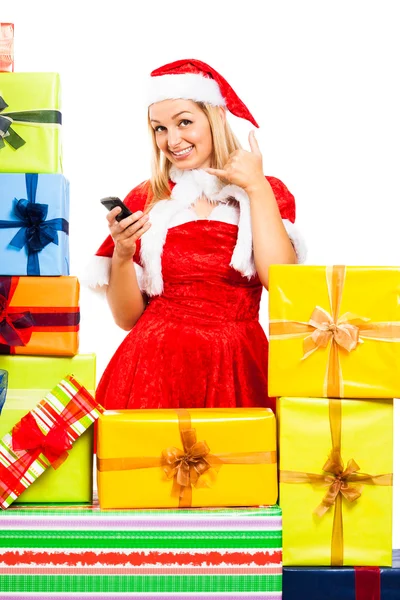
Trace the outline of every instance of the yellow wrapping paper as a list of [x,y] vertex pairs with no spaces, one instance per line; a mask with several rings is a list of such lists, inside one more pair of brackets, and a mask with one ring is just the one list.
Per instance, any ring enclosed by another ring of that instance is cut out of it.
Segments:
[[400,395],[400,282],[400,268],[388,267],[333,267],[290,265],[273,265],[270,270],[269,303],[270,326],[269,381],[269,396],[337,397],[350,398],[392,398]]
[[[332,449],[330,410],[330,399],[289,398],[285,397],[278,400],[278,412],[280,455],[280,504],[283,516],[283,565],[323,566],[335,563],[335,550],[339,546],[334,541],[334,505],[321,514],[321,504],[329,489],[332,478],[329,473],[324,473],[323,469]],[[376,400],[334,400],[341,405],[341,436],[340,451],[345,469],[351,458],[358,464],[360,473],[376,476],[375,485],[368,479],[360,484],[351,482],[347,484],[362,494],[352,502],[340,495],[343,538],[342,564],[352,566],[391,566],[392,554],[392,486],[387,483],[393,468],[393,401],[388,399]],[[326,483],[319,481],[311,483],[286,482],[293,473],[326,475]]]
[[[97,473],[100,508],[154,508],[188,506],[245,506],[275,504],[277,497],[276,427],[275,417],[271,410],[260,408],[238,409],[192,409],[183,411],[170,409],[105,411],[98,423]],[[174,448],[179,451],[183,448],[180,427],[186,421],[194,429],[197,444],[206,443],[210,453],[204,457],[213,466],[200,476],[197,482],[185,489],[178,485],[174,471],[163,463],[163,456],[170,456]]]

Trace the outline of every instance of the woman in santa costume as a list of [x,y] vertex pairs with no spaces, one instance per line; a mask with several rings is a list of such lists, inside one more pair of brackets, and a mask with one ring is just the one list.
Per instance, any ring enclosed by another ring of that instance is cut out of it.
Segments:
[[132,190],[124,201],[134,215],[117,222],[116,217],[120,210],[116,208],[108,214],[110,235],[98,250],[91,273],[92,285],[107,285],[107,296],[116,324],[130,332],[115,353],[104,373],[97,389],[97,400],[108,409],[145,408],[275,406],[267,388],[268,342],[258,319],[262,288],[268,289],[269,264],[302,262],[304,251],[295,228],[295,203],[292,195],[281,181],[263,174],[262,156],[253,132],[249,136],[250,152],[241,148],[226,119],[227,110],[259,127],[247,108],[222,76],[206,64],[189,58],[166,65],[152,72],[149,84],[149,124],[154,147],[151,179]]

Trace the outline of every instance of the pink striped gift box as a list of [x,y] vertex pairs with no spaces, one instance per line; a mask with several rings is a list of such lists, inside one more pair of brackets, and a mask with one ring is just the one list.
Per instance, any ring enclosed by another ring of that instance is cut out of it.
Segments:
[[46,599],[52,594],[59,599],[76,598],[100,598],[109,593],[113,597],[145,598],[174,599],[203,597],[230,600],[236,598],[277,600],[281,598],[282,572],[282,548],[281,510],[278,506],[266,507],[219,509],[135,510],[100,510],[98,506],[72,506],[68,507],[19,505],[2,514],[2,529],[0,533],[0,586],[5,596],[17,593],[37,598],[46,593]]

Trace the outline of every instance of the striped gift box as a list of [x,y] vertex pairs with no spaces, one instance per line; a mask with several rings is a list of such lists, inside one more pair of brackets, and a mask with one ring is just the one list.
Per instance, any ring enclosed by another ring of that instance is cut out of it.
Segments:
[[[57,444],[65,444],[65,450],[75,442],[81,434],[91,426],[103,410],[87,390],[76,381],[73,376],[67,376],[50,392],[8,433],[0,441],[0,508],[5,509],[21,495],[51,464],[58,465],[68,457],[63,449],[57,457]],[[20,437],[27,444],[15,449],[16,444],[17,428]]]
[[277,600],[281,598],[282,574],[281,552],[282,544],[281,511],[277,506],[268,507],[221,509],[139,510],[100,511],[98,506],[73,506],[67,507],[21,505],[12,507],[1,515],[0,548],[0,586],[2,600],[14,598],[17,592],[19,600],[27,598],[55,597],[59,600],[83,598],[92,600],[105,597],[146,599],[153,598],[175,600],[206,597],[218,600],[245,599],[250,600],[261,599]]

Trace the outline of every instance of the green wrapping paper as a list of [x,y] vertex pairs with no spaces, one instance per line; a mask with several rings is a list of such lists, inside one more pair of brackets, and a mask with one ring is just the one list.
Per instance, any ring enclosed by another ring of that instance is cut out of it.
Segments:
[[61,146],[60,79],[58,73],[0,73],[0,172],[17,173],[62,173]]
[[280,600],[282,585],[282,539],[281,510],[278,506],[245,508],[145,510],[99,510],[99,505],[87,506],[39,507],[18,505],[1,514],[0,547],[0,587],[2,600],[9,600],[17,593],[20,600],[39,599],[55,594],[61,600],[83,599],[89,593],[91,600],[115,597],[136,598],[140,600],[184,600],[206,598],[217,600]]
[[[72,358],[56,358],[32,356],[0,356],[0,368],[8,372],[8,388],[6,400],[0,418],[0,438],[4,435],[30,410],[68,373],[72,373],[87,390],[93,394],[96,382],[96,363],[94,354],[78,355]],[[93,474],[93,428],[91,428],[75,441],[67,459],[57,470],[47,469],[15,502],[33,503],[52,502],[92,502]]]

